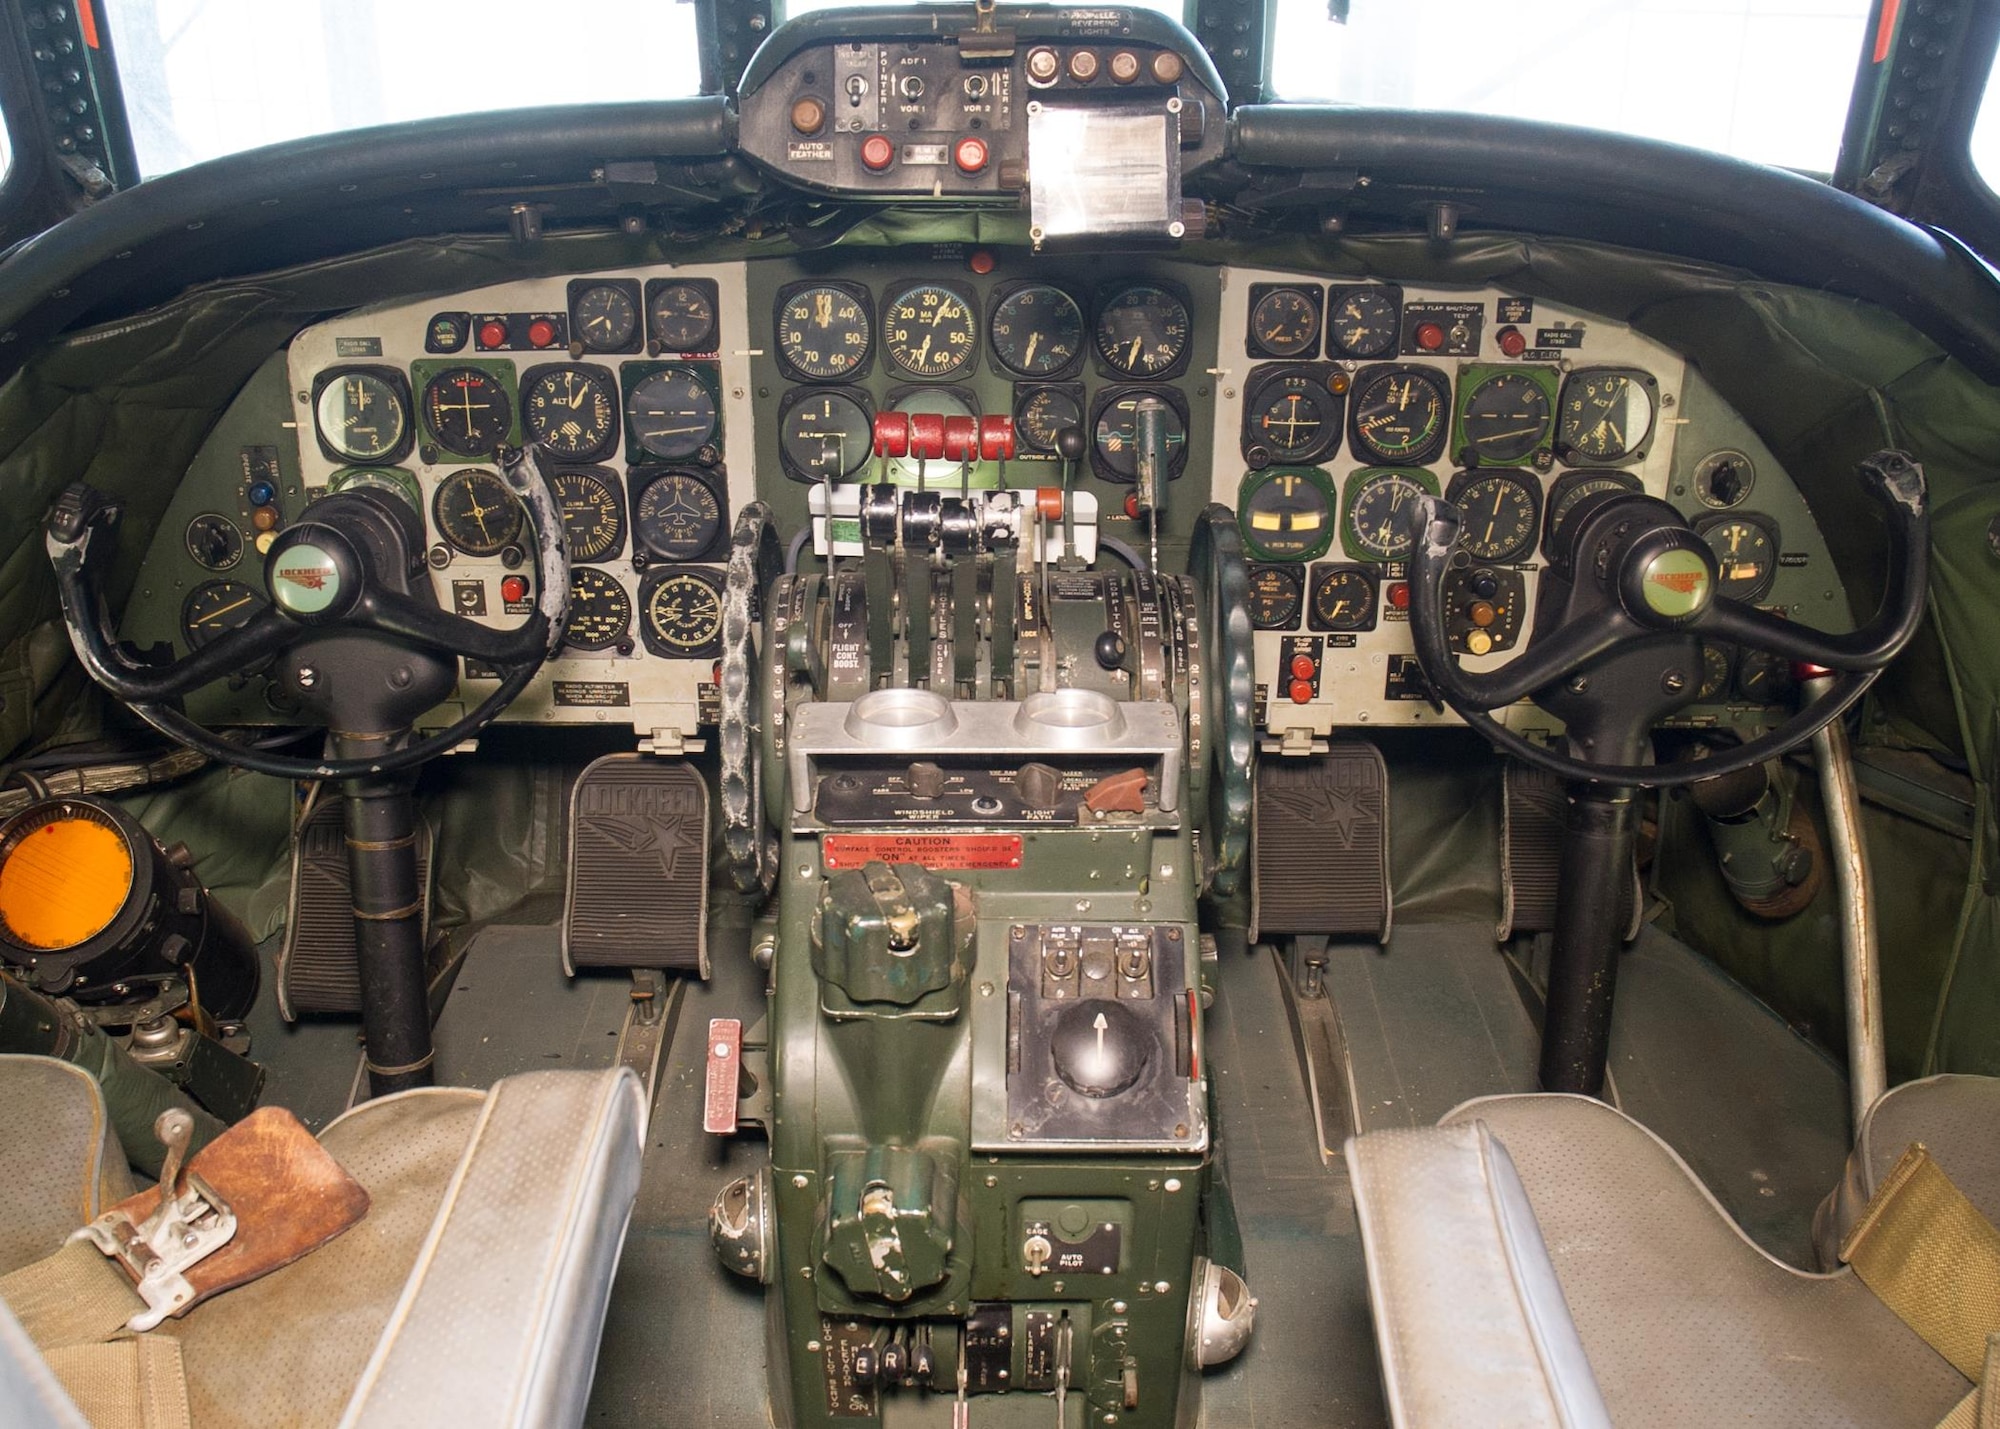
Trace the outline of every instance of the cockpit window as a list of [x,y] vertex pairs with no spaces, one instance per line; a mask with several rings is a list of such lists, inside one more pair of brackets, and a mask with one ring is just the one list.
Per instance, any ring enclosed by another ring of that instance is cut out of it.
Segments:
[[1575,123],[1699,147],[1750,160],[1824,174],[1834,167],[1866,27],[1869,0],[1704,0],[1700,5],[1643,0],[1515,0],[1503,5],[1467,0],[1350,0],[1345,24],[1330,21],[1328,0],[1278,0],[1271,87],[1279,98],[1479,113]]
[[1994,64],[1970,137],[1970,154],[1974,168],[1990,189],[2000,194],[2000,54],[1996,54]]
[[487,0],[470,8],[460,0],[334,0],[318,4],[272,4],[265,0],[158,0],[107,7],[141,172],[149,177],[269,143],[399,121],[544,104],[630,101],[694,94],[699,88],[694,6],[640,0]]

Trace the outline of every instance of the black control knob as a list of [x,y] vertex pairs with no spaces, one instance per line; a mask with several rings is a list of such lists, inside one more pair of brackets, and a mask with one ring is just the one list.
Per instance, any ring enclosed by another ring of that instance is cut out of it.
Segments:
[[906,1382],[917,1384],[928,1384],[933,1379],[936,1368],[935,1353],[928,1343],[918,1343],[911,1348],[909,1355],[909,1365]]
[[1061,794],[1061,772],[1049,765],[1038,761],[1021,766],[1017,773],[1015,787],[1020,800],[1027,808],[1039,811],[1050,811],[1055,808]]
[[1050,1043],[1055,1068],[1062,1081],[1079,1094],[1099,1100],[1128,1091],[1144,1074],[1155,1045],[1155,1038],[1140,1017],[1123,1003],[1102,999],[1091,999],[1070,1005],[1059,1016]]
[[872,1347],[863,1347],[856,1350],[853,1355],[851,1370],[853,1380],[856,1385],[865,1387],[874,1384],[878,1376],[879,1366],[877,1351]]
[[1088,450],[1088,440],[1082,426],[1071,424],[1058,429],[1054,439],[1055,451],[1063,461],[1072,463],[1081,460]]
[[1125,639],[1115,631],[1106,630],[1095,639],[1093,650],[1094,656],[1100,667],[1108,671],[1122,667],[1127,650]]

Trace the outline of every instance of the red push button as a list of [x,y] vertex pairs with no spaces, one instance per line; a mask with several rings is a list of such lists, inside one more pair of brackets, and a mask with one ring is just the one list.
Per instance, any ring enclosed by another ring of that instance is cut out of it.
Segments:
[[1408,583],[1404,582],[1395,582],[1390,585],[1387,592],[1388,602],[1391,606],[1399,610],[1404,610],[1408,608],[1410,599]]
[[529,343],[537,349],[551,347],[557,341],[557,330],[554,322],[546,318],[538,318],[531,321],[528,330]]
[[1510,326],[1502,327],[1496,334],[1496,343],[1504,355],[1511,358],[1520,356],[1527,346],[1527,340],[1517,327]]
[[876,413],[873,422],[873,451],[876,456],[898,458],[907,455],[910,438],[910,424],[908,414],[899,412],[884,411]]
[[1296,704],[1309,704],[1313,698],[1313,688],[1310,680],[1301,679],[1292,681],[1289,687],[1289,698]]
[[895,145],[885,136],[878,134],[871,136],[863,142],[860,153],[862,162],[869,170],[878,172],[886,169],[895,161]]
[[1309,654],[1300,653],[1293,656],[1290,665],[1290,673],[1295,680],[1310,681],[1315,672],[1315,662]]
[[1124,513],[1128,519],[1138,520],[1140,512],[1139,498],[1137,492],[1133,491],[1125,496],[1123,506]]
[[971,136],[960,139],[954,149],[954,162],[961,171],[968,174],[978,173],[987,165],[990,150],[984,140]]
[[501,321],[496,319],[489,319],[480,325],[477,335],[477,345],[483,349],[497,349],[505,346],[508,338],[507,326]]
[[529,583],[526,577],[516,574],[503,577],[500,584],[500,592],[503,602],[511,604],[521,602],[527,598],[529,591]]
[[1442,348],[1445,342],[1445,332],[1439,324],[1432,322],[1423,322],[1416,326],[1413,335],[1416,346],[1427,351],[1436,351]]

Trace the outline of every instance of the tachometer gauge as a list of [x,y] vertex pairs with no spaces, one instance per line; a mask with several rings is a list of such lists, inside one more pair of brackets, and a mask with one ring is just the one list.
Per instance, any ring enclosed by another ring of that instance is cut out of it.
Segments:
[[1556,437],[1558,449],[1567,458],[1615,464],[1638,454],[1650,435],[1654,419],[1657,380],[1638,370],[1602,369],[1573,372],[1563,383]]
[[401,374],[391,369],[345,369],[326,374],[320,377],[314,405],[316,429],[322,445],[338,460],[353,462],[395,461],[406,452],[410,443],[409,397]]
[[1540,523],[1540,491],[1533,481],[1516,474],[1497,472],[1464,472],[1454,478],[1446,497],[1464,512],[1459,545],[1477,560],[1500,563],[1519,561],[1532,549]]
[[673,366],[651,372],[632,383],[626,399],[626,417],[630,438],[645,455],[664,460],[680,460],[694,455],[710,442],[716,432],[717,410],[714,394],[692,367]]
[[1253,627],[1260,630],[1288,630],[1296,627],[1303,602],[1304,570],[1296,565],[1253,565],[1249,569],[1249,591],[1248,608]]
[[1323,297],[1318,287],[1268,286],[1259,285],[1252,288],[1247,347],[1254,356],[1293,358],[1317,355]]
[[600,353],[635,351],[639,320],[636,284],[600,281],[574,284],[570,288],[571,330],[576,340],[588,351]]
[[[1245,458],[1286,461],[1307,462],[1329,454],[1338,444],[1345,399],[1314,371],[1281,371],[1256,383],[1246,404]],[[1345,375],[1334,378],[1345,391]]]
[[1105,479],[1129,483],[1136,480],[1138,469],[1138,408],[1140,401],[1151,396],[1165,408],[1165,443],[1168,478],[1178,476],[1186,460],[1186,419],[1165,392],[1129,389],[1112,389],[1100,395],[1095,410],[1092,456],[1094,469]]
[[228,517],[215,513],[203,513],[191,519],[185,531],[185,546],[190,557],[198,564],[211,571],[223,571],[233,568],[242,558],[246,545],[238,527]]
[[722,528],[722,506],[714,489],[698,475],[690,472],[669,472],[648,483],[637,499],[634,515],[634,541],[652,555],[664,560],[681,561],[701,558],[709,552]]
[[1729,647],[1703,642],[1701,647],[1702,657],[1702,680],[1697,696],[1698,702],[1712,702],[1724,698],[1730,687],[1733,670],[1733,661]]
[[1553,559],[1557,556],[1568,519],[1579,503],[1592,496],[1610,492],[1638,493],[1644,489],[1638,479],[1627,472],[1582,470],[1563,474],[1550,489],[1547,503],[1546,528],[1543,546],[1544,554]]
[[564,460],[592,460],[608,452],[617,436],[617,405],[612,374],[598,367],[566,365],[543,368],[529,374],[522,392],[523,421],[528,436]]
[[613,473],[601,469],[594,471],[558,471],[552,480],[574,562],[597,562],[615,556],[624,544],[624,510]]
[[1020,444],[1027,450],[1054,454],[1058,435],[1065,427],[1083,427],[1082,389],[1063,386],[1039,386],[1017,389],[1015,423]]
[[245,624],[263,608],[266,600],[258,591],[240,581],[210,581],[194,588],[185,599],[182,609],[182,632],[190,649],[199,649],[210,641]]
[[1350,421],[1352,441],[1363,456],[1384,463],[1423,463],[1433,458],[1444,440],[1451,384],[1442,372],[1426,367],[1391,367],[1364,372],[1354,385]]
[[1267,561],[1309,561],[1325,553],[1334,536],[1335,491],[1328,476],[1315,468],[1269,468],[1246,476],[1238,496],[1238,523],[1252,559]]
[[1364,359],[1380,358],[1393,353],[1399,335],[1398,302],[1393,290],[1375,286],[1333,288],[1327,331],[1329,353]]
[[493,557],[519,537],[524,512],[508,486],[499,475],[479,468],[455,473],[438,485],[432,501],[433,521],[439,533],[456,549],[472,557]]
[[1767,595],[1777,571],[1778,535],[1776,526],[1767,517],[1745,514],[1702,520],[1695,527],[1712,549],[1718,564],[1717,595],[1735,600],[1756,601]]
[[792,389],[779,411],[780,449],[785,469],[794,479],[812,481],[847,479],[866,465],[872,452],[872,430],[868,412],[858,397],[840,391],[823,389]]
[[714,294],[706,284],[694,281],[656,280],[647,287],[647,315],[652,341],[657,350],[669,352],[710,352],[716,349],[716,307]]
[[647,574],[639,596],[642,612],[641,635],[648,649],[656,655],[680,658],[712,658],[719,650],[722,621],[722,592],[720,579],[709,570],[694,568],[657,569]]
[[563,636],[564,644],[573,649],[592,651],[610,648],[627,636],[632,618],[632,603],[623,586],[608,573],[598,568],[585,566],[572,568],[568,613]]
[[893,367],[913,377],[938,379],[952,377],[965,369],[977,352],[977,323],[971,305],[963,295],[941,284],[920,284],[902,290],[889,299],[883,314],[884,353]]
[[1308,627],[1320,632],[1349,633],[1371,630],[1375,627],[1378,611],[1378,587],[1376,573],[1368,568],[1351,565],[1327,565],[1314,568],[1311,578],[1311,592],[1308,608]]
[[1188,351],[1192,325],[1185,302],[1165,288],[1150,284],[1134,284],[1115,291],[1100,306],[1093,337],[1099,358],[1115,372],[1131,377],[1161,377],[1177,369]]
[[1050,377],[1062,372],[1075,361],[1083,340],[1083,315],[1075,300],[1058,288],[1044,284],[1026,284],[1007,292],[994,307],[989,324],[991,348],[996,359],[1005,370],[1023,377]]
[[796,375],[809,380],[845,379],[860,373],[871,351],[871,322],[863,297],[843,286],[810,284],[788,290],[780,300],[777,318],[777,345],[780,356]]
[[463,367],[449,369],[431,378],[424,390],[424,410],[427,426],[439,445],[463,458],[488,456],[509,437],[514,423],[511,401],[498,379],[482,369]]
[[1430,473],[1417,470],[1359,471],[1349,478],[1346,496],[1346,546],[1354,558],[1396,562],[1407,558],[1414,541],[1407,527],[1409,505],[1422,495],[1436,493]]
[[1552,417],[1550,389],[1527,370],[1508,370],[1477,378],[1464,396],[1459,413],[1460,436],[1469,454],[1461,453],[1462,459],[1490,465],[1514,465],[1527,461],[1548,442]]

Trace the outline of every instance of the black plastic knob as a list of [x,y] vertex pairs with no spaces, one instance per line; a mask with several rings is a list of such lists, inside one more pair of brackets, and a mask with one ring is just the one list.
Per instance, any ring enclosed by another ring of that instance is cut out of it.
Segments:
[[1093,650],[1094,656],[1101,669],[1112,670],[1122,667],[1126,654],[1126,643],[1123,637],[1115,631],[1106,630],[1095,639]]
[[1072,424],[1059,428],[1055,435],[1055,451],[1064,462],[1080,461],[1088,450],[1088,441],[1082,426]]
[[1080,1094],[1097,1100],[1126,1092],[1142,1078],[1156,1042],[1147,1025],[1126,1004],[1106,999],[1089,999],[1068,1006],[1059,1017],[1051,1039],[1051,1052],[1057,1073],[1064,1083]]

